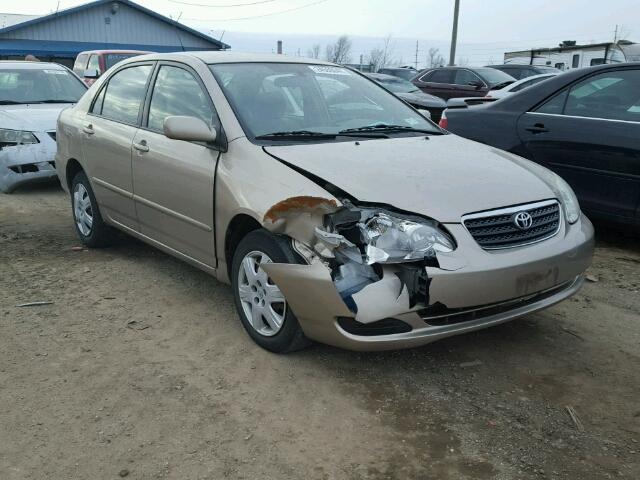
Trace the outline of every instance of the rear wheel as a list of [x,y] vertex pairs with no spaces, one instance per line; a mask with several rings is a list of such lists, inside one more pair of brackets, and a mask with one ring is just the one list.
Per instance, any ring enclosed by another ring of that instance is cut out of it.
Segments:
[[71,198],[74,221],[76,231],[82,243],[90,247],[102,247],[110,245],[113,240],[115,231],[112,228],[105,224],[100,213],[98,205],[87,177],[83,171],[77,173],[73,179],[71,187]]
[[257,344],[266,349],[279,354],[306,348],[311,343],[304,335],[297,319],[289,307],[283,294],[260,266],[267,263],[300,263],[288,240],[271,234],[263,230],[257,230],[248,234],[240,243],[234,255],[232,266],[232,284],[236,308],[246,331]]

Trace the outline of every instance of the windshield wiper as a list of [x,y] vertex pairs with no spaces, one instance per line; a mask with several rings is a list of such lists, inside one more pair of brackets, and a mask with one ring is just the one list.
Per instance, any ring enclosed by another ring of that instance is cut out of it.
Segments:
[[23,104],[23,102],[21,102],[10,100],[0,100],[0,105],[12,105]]
[[258,140],[286,140],[292,138],[300,139],[303,138],[316,139],[320,138],[325,139],[333,139],[337,135],[327,133],[304,130],[296,130],[294,131],[288,131],[274,132],[261,135],[254,137]]
[[412,133],[435,134],[441,133],[434,130],[420,129],[408,126],[387,124],[376,124],[372,125],[347,129],[340,131],[339,134],[350,134],[362,132],[364,133],[373,132],[408,132]]

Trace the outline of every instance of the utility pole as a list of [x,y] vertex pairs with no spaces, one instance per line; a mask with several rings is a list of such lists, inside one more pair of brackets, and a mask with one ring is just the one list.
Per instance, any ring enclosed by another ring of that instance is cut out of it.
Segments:
[[277,54],[282,54],[283,52],[283,44],[282,40],[278,40],[277,43]]
[[452,32],[451,47],[450,51],[449,66],[453,66],[455,63],[455,59],[457,39],[458,22],[459,12],[459,8],[460,0],[455,0],[454,13]]
[[417,71],[418,67],[418,58],[419,46],[419,42],[417,39],[416,43],[415,58],[415,68]]
[[614,39],[613,43],[615,44],[617,41],[618,25],[616,24],[614,35]]

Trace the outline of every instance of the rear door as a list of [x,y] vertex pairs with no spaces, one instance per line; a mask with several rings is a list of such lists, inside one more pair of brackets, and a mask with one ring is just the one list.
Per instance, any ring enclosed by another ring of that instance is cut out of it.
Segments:
[[455,70],[451,69],[436,69],[430,71],[413,81],[414,84],[424,92],[437,96],[446,100],[455,96],[455,85],[454,87]]
[[146,104],[143,126],[136,134],[133,145],[133,179],[136,209],[142,233],[170,248],[208,266],[215,266],[213,215],[214,174],[219,152],[213,145],[169,139],[163,133],[163,122],[167,116],[179,115],[200,118],[210,126],[217,128],[218,135],[222,135],[219,122],[209,95],[197,73],[185,65],[171,62],[162,62],[156,72]]
[[628,68],[608,71],[591,75],[558,93],[533,110],[522,115],[518,122],[518,131],[523,144],[534,160],[547,166],[567,180],[576,192],[584,209],[594,214],[613,218],[623,221],[633,221],[640,199],[640,69]]
[[139,126],[146,89],[153,69],[153,63],[131,65],[116,72],[100,90],[85,118],[82,143],[84,162],[102,213],[114,222],[137,231],[138,225],[133,198],[133,186],[131,170],[132,143]]

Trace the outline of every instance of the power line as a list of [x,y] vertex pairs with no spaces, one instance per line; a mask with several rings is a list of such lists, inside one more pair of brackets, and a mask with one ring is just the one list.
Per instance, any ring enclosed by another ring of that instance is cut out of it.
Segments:
[[224,5],[216,5],[197,3],[193,3],[177,0],[166,0],[172,3],[193,6],[215,8],[223,8],[238,7],[255,5],[275,2],[277,0],[262,0],[245,3],[234,4]]
[[290,12],[299,10],[316,5],[317,5],[325,2],[329,0],[317,0],[319,1],[312,2],[305,5],[300,6],[276,12],[253,16],[221,19],[213,19],[191,18],[185,18],[185,20],[197,21],[208,22],[221,22],[243,20],[262,18],[272,16],[278,15]]

